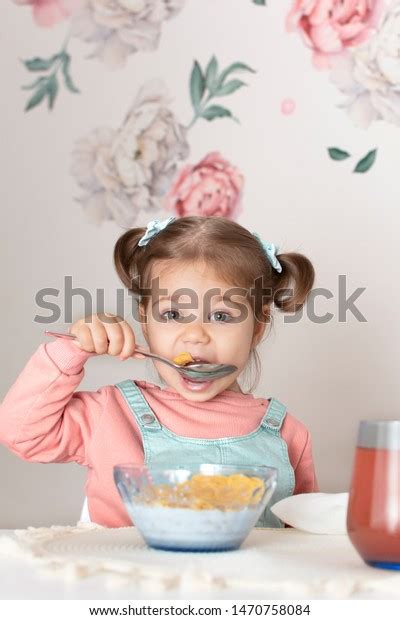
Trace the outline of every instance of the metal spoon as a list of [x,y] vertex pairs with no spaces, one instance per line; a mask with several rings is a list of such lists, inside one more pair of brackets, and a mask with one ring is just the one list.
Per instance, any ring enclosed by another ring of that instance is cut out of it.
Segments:
[[[137,352],[145,356],[156,359],[168,365],[177,370],[180,374],[194,382],[200,382],[223,377],[236,371],[237,367],[233,365],[209,363],[200,363],[190,364],[190,366],[181,366],[168,359],[147,351],[137,349]],[[45,330],[45,334],[60,338],[75,340],[76,335],[54,332]]]

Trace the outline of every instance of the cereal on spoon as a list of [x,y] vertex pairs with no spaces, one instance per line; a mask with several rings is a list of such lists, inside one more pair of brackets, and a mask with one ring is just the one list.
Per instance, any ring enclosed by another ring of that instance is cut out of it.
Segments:
[[173,362],[181,366],[184,366],[190,363],[194,363],[195,361],[191,354],[187,352],[184,352],[173,358]]

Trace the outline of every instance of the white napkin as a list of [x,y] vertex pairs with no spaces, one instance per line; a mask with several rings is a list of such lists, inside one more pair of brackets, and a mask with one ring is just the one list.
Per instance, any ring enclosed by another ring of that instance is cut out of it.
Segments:
[[280,519],[285,523],[297,529],[312,533],[321,534],[347,534],[346,521],[348,498],[348,493],[339,493],[335,494],[321,493],[307,493],[305,494],[298,494],[282,499],[271,507],[271,511]]

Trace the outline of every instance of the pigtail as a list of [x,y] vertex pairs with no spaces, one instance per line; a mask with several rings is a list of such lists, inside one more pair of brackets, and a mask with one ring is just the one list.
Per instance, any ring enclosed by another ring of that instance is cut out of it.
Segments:
[[282,273],[274,272],[273,300],[276,307],[283,312],[295,312],[301,309],[314,284],[315,274],[314,268],[310,260],[305,256],[299,253],[293,252],[288,253],[278,254],[277,257],[282,267]]
[[142,250],[138,244],[140,239],[146,231],[146,228],[134,228],[127,231],[119,237],[115,245],[113,255],[115,268],[120,279],[126,288],[136,295],[140,294],[139,282],[137,280],[137,272],[138,251]]

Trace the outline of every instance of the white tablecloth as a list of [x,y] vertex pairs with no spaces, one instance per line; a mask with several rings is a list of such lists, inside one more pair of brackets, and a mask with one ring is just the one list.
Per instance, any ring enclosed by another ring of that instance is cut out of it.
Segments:
[[78,524],[78,526],[54,526],[50,528],[29,528],[25,530],[0,530],[0,599],[7,599],[237,599],[251,600],[262,599],[400,599],[400,573],[372,568],[364,564],[345,535],[318,535],[305,533],[295,529],[254,529],[238,551],[218,553],[178,553],[148,549],[135,528],[108,529],[94,524]]

